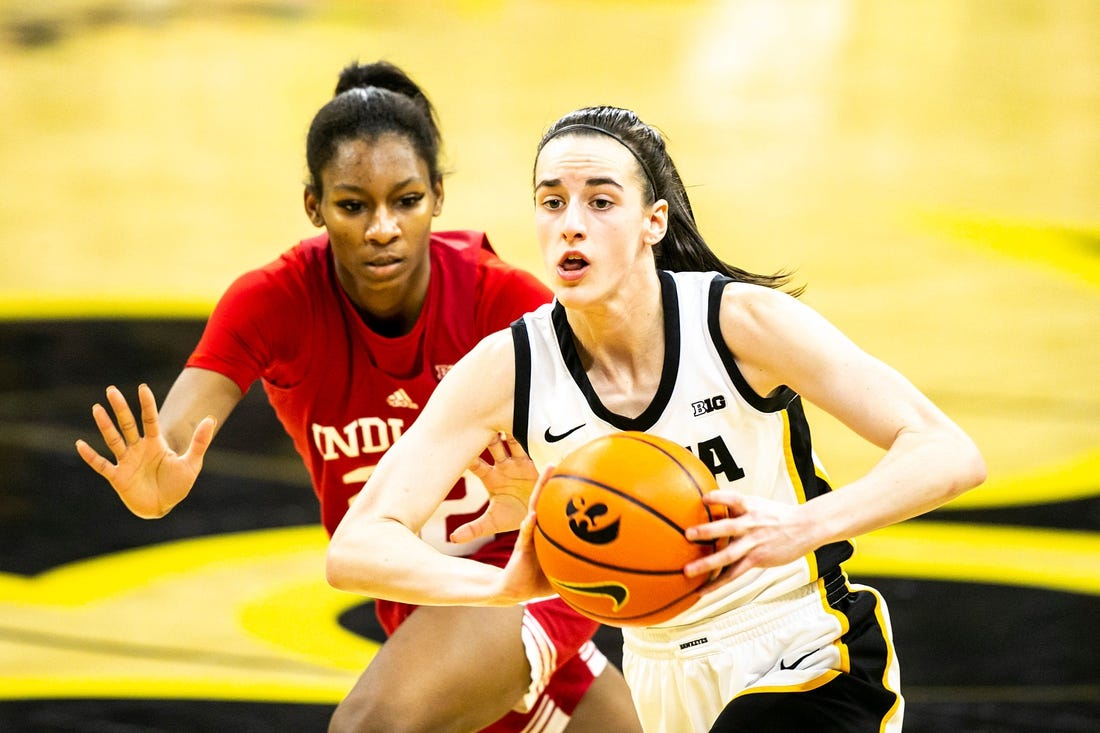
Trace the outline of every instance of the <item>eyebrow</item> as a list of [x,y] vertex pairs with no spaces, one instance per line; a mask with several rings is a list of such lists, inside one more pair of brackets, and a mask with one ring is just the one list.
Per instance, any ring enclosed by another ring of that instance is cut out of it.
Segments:
[[[337,189],[350,192],[357,193],[366,192],[363,188],[355,185],[344,183],[337,183],[333,185],[333,189]],[[417,177],[410,177],[397,183],[390,188],[393,190],[398,190],[414,184],[419,180]]]
[[[609,177],[588,178],[585,182],[586,187],[596,187],[604,185],[609,185],[623,191],[623,186],[614,179]],[[551,188],[559,187],[562,183],[561,178],[557,179],[547,179],[540,182],[535,186],[536,190],[546,187]]]

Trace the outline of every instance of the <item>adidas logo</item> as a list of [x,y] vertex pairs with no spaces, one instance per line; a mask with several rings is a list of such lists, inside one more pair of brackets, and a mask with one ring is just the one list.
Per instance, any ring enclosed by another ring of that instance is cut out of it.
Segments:
[[393,407],[397,407],[413,409],[419,409],[419,405],[412,401],[410,397],[404,389],[398,389],[387,397],[387,404]]

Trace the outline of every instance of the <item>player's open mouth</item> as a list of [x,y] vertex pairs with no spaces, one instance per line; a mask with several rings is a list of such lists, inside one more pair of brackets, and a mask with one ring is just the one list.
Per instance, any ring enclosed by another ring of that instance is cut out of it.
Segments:
[[559,277],[566,280],[574,280],[579,279],[588,268],[590,264],[587,259],[578,253],[570,252],[565,255],[559,262],[557,268]]

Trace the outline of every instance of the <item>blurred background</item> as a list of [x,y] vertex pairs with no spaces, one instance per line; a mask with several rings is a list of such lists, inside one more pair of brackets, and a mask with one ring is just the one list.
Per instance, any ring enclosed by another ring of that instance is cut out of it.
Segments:
[[[1090,0],[781,0],[368,2],[285,0],[0,0],[0,461],[0,731],[319,730],[377,647],[369,604],[328,589],[322,575],[324,540],[306,475],[257,387],[222,431],[194,494],[166,519],[148,523],[133,517],[74,453],[76,437],[96,438],[89,408],[113,382],[130,397],[143,380],[162,398],[194,344],[213,303],[236,275],[267,262],[314,231],[301,209],[305,131],[347,62],[385,58],[403,67],[425,88],[438,110],[446,146],[446,202],[436,227],[485,229],[504,258],[541,274],[533,238],[530,181],[535,145],[548,124],[575,107],[603,103],[630,107],[664,132],[709,243],[727,260],[756,272],[793,268],[809,302],[862,346],[906,374],[978,440],[991,470],[987,484],[928,516],[860,538],[849,574],[883,589],[892,610],[911,731],[1100,731],[1100,645],[1092,631],[1100,608],[1100,3]],[[818,450],[837,485],[860,475],[880,456],[822,414],[811,412]],[[615,631],[601,637],[614,658]]]

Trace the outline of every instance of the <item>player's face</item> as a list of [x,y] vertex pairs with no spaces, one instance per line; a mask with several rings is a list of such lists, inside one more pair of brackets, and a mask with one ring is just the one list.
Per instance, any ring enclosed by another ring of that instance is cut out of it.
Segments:
[[320,200],[306,190],[306,211],[314,223],[327,229],[335,259],[337,275],[345,290],[358,306],[379,319],[415,320],[425,297],[430,270],[429,247],[432,218],[440,213],[443,197],[442,184],[431,184],[428,167],[405,137],[397,134],[386,134],[375,140],[352,140],[341,143],[331,162],[322,171],[322,196]]
[[564,305],[579,307],[586,303],[604,300],[624,286],[624,281],[637,272],[654,269],[651,247],[663,234],[665,202],[646,205],[643,173],[631,152],[616,140],[604,135],[572,135],[567,133],[548,142],[540,153],[535,165],[535,229],[550,285]]

